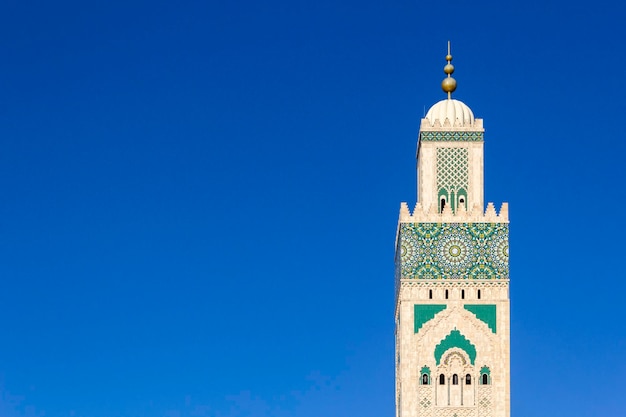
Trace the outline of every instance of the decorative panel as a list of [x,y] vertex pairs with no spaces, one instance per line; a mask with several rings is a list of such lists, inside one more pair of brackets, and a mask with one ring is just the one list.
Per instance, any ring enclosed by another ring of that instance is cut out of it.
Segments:
[[436,153],[437,173],[437,189],[439,197],[445,192],[448,202],[453,196],[458,196],[460,191],[468,192],[468,148],[438,148]]
[[447,350],[455,347],[461,349],[466,352],[469,357],[471,364],[474,365],[476,357],[476,347],[459,331],[455,329],[435,347],[434,355],[437,365],[440,364],[442,356]]
[[480,320],[487,324],[494,334],[496,331],[497,313],[496,304],[465,304],[464,307],[467,310],[471,312]]
[[432,412],[433,405],[433,390],[432,386],[419,386],[418,390],[419,412],[419,416],[430,416]]
[[492,415],[492,411],[493,403],[491,386],[483,386],[478,386],[478,393],[477,391],[478,399],[478,405],[479,417],[489,417]]
[[476,409],[472,407],[473,408],[455,407],[448,407],[444,408],[437,408],[436,413],[437,417],[476,417]]
[[425,131],[420,133],[420,141],[425,141],[483,141],[484,137],[484,132],[475,132],[453,131]]
[[442,311],[446,308],[446,304],[416,304],[414,307],[414,332],[418,333],[419,329],[427,322],[434,318],[436,314]]
[[496,279],[509,278],[509,261],[508,224],[500,223],[401,223],[398,242],[399,256],[397,260],[401,279]]

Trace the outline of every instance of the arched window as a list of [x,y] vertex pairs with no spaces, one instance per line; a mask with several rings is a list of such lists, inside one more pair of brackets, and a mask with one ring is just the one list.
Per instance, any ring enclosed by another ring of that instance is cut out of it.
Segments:
[[458,376],[457,374],[454,374],[452,378],[452,384],[454,385],[458,385],[459,381]]
[[443,211],[445,207],[446,202],[444,197],[441,197],[440,204],[440,212],[444,212]]
[[490,384],[490,371],[489,367],[485,366],[483,366],[480,371],[480,384],[482,385],[486,385]]
[[445,385],[445,378],[444,374],[440,374],[439,379],[439,385]]
[[424,373],[422,376],[422,385],[429,385],[430,383],[428,374]]
[[469,374],[467,374],[465,380],[465,385],[471,385],[471,380],[472,382],[471,375]]

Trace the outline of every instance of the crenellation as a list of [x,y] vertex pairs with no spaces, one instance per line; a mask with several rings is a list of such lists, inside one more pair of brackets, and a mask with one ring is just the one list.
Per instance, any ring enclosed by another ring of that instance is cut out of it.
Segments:
[[411,215],[409,210],[408,205],[406,202],[402,202],[401,205],[400,212],[400,216],[401,222],[406,222],[410,220]]
[[465,124],[463,120],[456,118],[452,124],[447,116],[443,121],[439,117],[431,121],[426,118],[422,118],[420,125],[420,131],[424,132],[427,131],[436,131],[449,132],[453,127],[455,131],[484,132],[483,123],[483,119],[479,118],[475,118],[471,124]]
[[508,202],[503,202],[500,209],[499,216],[506,218],[508,221],[509,215],[509,206]]
[[414,210],[411,212],[406,202],[402,202],[400,208],[399,223],[426,223],[430,222],[435,223],[467,223],[471,222],[476,223],[484,222],[499,223],[509,223],[509,206],[507,202],[502,203],[499,213],[496,211],[494,203],[490,202],[487,205],[487,209],[483,212],[478,205],[474,205],[470,211],[466,210],[464,206],[460,206],[454,213],[449,206],[445,206],[442,213],[438,213],[436,205],[431,205],[426,208],[420,203],[416,203]]
[[498,217],[498,215],[496,212],[494,204],[491,202],[489,202],[486,209],[485,216],[486,220],[487,220],[491,222],[495,221]]

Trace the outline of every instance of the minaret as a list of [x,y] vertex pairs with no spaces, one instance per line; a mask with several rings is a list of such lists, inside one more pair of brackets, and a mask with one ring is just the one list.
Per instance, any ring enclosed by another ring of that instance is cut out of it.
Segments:
[[484,209],[483,194],[483,120],[475,118],[470,108],[462,102],[451,98],[457,84],[452,75],[454,71],[449,42],[442,86],[447,98],[433,105],[421,122],[417,150],[418,201],[412,213],[405,202],[401,204],[396,243],[396,417],[510,417],[510,381],[508,204],[504,202],[498,214],[492,202]]

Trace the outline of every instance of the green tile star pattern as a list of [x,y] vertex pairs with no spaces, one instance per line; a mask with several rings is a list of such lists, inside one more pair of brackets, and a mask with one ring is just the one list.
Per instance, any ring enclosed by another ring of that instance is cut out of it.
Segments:
[[398,243],[399,247],[399,271],[402,279],[496,279],[509,277],[509,267],[508,224],[496,223],[401,223]]

